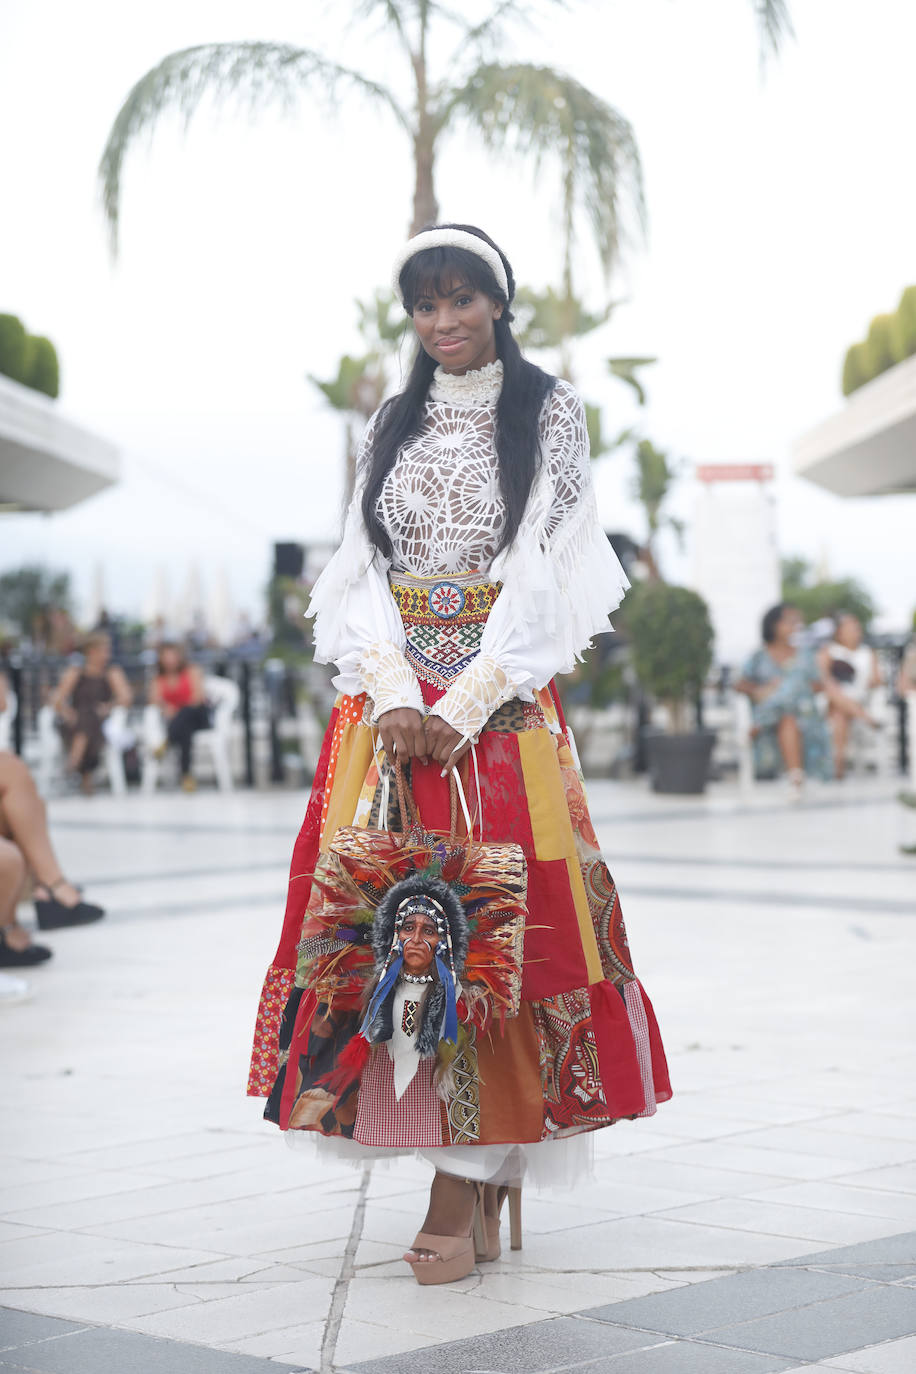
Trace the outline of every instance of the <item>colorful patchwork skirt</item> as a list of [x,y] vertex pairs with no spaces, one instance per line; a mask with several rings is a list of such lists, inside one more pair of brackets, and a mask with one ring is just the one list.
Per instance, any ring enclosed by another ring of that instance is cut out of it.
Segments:
[[[494,1164],[514,1146],[529,1147],[610,1125],[616,1120],[651,1115],[671,1094],[665,1056],[652,1006],[633,968],[616,887],[598,848],[572,743],[555,692],[544,688],[533,702],[509,701],[490,718],[476,745],[476,771],[465,758],[461,771],[476,814],[475,833],[482,840],[519,844],[527,862],[527,909],[518,1014],[482,1034],[471,1033],[444,1091],[433,1079],[433,1061],[423,1060],[405,1093],[396,1098],[388,1046],[375,1045],[359,1081],[338,1099],[324,1085],[360,1025],[360,1009],[340,1010],[304,998],[301,959],[297,978],[297,955],[316,862],[341,826],[377,824],[381,793],[371,703],[365,696],[339,696],[328,725],[302,829],[295,844],[282,937],[262,990],[249,1081],[249,1094],[268,1098],[264,1116],[284,1129],[332,1137],[347,1149],[429,1151],[446,1172],[495,1177]],[[391,573],[391,588],[406,628],[407,650],[428,706],[434,704],[478,650],[484,624],[500,589],[475,575],[424,579]],[[438,765],[412,761],[410,782],[422,823],[429,831],[449,830],[450,787]],[[474,1171],[475,1151],[488,1167]]]

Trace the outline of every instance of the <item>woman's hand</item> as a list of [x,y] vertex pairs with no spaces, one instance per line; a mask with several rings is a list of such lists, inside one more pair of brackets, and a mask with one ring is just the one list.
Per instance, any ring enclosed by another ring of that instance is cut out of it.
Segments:
[[443,767],[453,768],[470,749],[470,741],[462,741],[463,737],[450,725],[439,716],[432,715],[427,718],[425,726],[427,749],[430,758]]
[[424,726],[424,719],[420,712],[412,708],[396,708],[385,713],[378,719],[378,726],[384,748],[390,761],[396,758],[403,761],[413,757],[426,758],[429,752]]

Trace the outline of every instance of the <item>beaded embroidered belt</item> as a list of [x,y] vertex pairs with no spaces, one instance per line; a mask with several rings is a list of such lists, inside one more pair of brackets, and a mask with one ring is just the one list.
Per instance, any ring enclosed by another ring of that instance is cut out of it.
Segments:
[[480,574],[465,574],[439,578],[420,578],[401,572],[389,574],[390,588],[404,625],[407,640],[405,653],[419,679],[444,690],[478,653],[484,626],[502,586],[483,580]]

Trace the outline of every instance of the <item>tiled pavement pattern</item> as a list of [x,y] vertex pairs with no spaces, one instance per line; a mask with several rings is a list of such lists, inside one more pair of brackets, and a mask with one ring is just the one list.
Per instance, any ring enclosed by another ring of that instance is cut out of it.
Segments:
[[854,783],[789,810],[767,789],[746,806],[725,786],[694,802],[655,798],[635,786],[593,784],[592,810],[622,890],[634,951],[666,1035],[677,1097],[651,1121],[623,1124],[597,1137],[596,1183],[576,1192],[525,1196],[525,1249],[447,1289],[419,1290],[397,1257],[420,1218],[426,1170],[407,1160],[364,1177],[284,1148],[240,1091],[256,991],[275,939],[290,845],[303,805],[302,795],[64,799],[51,808],[66,869],[111,909],[102,926],[48,936],[57,958],[31,976],[33,1000],[4,1010],[0,1114],[0,1367],[60,1374],[270,1374],[270,1370],[473,1371],[584,1369],[632,1374],[734,1374],[819,1367],[868,1374],[916,1372],[916,1059],[911,972],[916,952],[915,867],[897,854],[897,813],[887,786]]
[[[633,1298],[517,1327],[354,1364],[354,1374],[516,1374],[589,1374],[767,1374],[816,1368],[872,1374],[911,1374],[916,1367],[916,1231],[832,1250],[780,1265],[744,1271],[640,1298]],[[0,1368],[47,1374],[112,1374],[127,1369],[150,1374],[283,1374],[295,1374],[292,1365],[16,1311],[0,1310]]]

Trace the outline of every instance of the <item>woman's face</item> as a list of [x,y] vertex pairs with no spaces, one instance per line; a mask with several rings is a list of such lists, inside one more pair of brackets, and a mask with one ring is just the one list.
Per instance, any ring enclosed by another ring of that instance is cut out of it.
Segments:
[[493,362],[497,359],[494,323],[502,314],[502,305],[463,282],[453,279],[444,295],[434,294],[431,287],[423,290],[414,303],[413,322],[419,340],[424,350],[447,372],[460,375]]
[[411,974],[425,974],[432,964],[438,940],[438,929],[432,918],[418,914],[408,914],[398,932],[405,967]]
[[863,635],[862,625],[855,615],[845,615],[840,620],[836,628],[835,638],[838,643],[852,650],[858,648],[862,641]]
[[162,672],[168,674],[179,672],[181,664],[180,655],[176,649],[163,649],[160,654],[160,667]]
[[89,646],[86,652],[86,664],[93,672],[102,672],[110,660],[111,649],[109,641],[98,641]]
[[793,607],[786,607],[775,627],[775,633],[776,641],[781,644],[789,644],[796,633],[801,629],[803,622],[801,613]]

